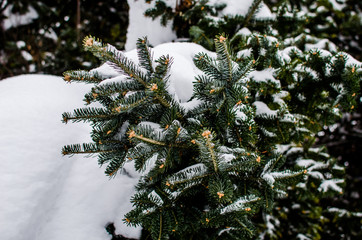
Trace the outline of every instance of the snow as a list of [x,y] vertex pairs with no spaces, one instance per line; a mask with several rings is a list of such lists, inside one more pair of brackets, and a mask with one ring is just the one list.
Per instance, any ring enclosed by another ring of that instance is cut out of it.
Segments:
[[156,59],[163,55],[170,55],[173,59],[173,63],[171,67],[169,85],[168,90],[170,94],[175,96],[175,99],[183,103],[187,102],[191,98],[193,91],[193,83],[197,75],[201,74],[201,72],[194,64],[192,60],[196,54],[202,52],[207,53],[211,57],[216,57],[216,54],[211,52],[207,50],[201,46],[194,43],[181,43],[167,43],[161,44],[153,48],[154,59]]
[[324,180],[320,185],[318,189],[319,191],[323,192],[327,192],[328,190],[332,190],[337,192],[342,193],[342,188],[336,184],[339,184],[344,183],[344,180],[342,179],[332,179],[328,180]]
[[[158,18],[153,21],[152,18],[145,17],[143,13],[154,5],[147,4],[142,0],[127,0],[129,7],[129,24],[127,34],[127,40],[124,48],[128,51],[134,49],[136,46],[136,40],[141,37],[148,36],[148,39],[152,45],[156,45],[174,40],[178,37],[176,35],[172,29],[172,23],[169,22],[166,27],[161,26]],[[170,7],[175,7],[174,5],[177,1],[168,0],[164,1],[170,3],[167,5],[174,4]],[[151,3],[154,4],[155,0]]]
[[245,205],[248,204],[261,200],[260,198],[255,195],[251,194],[252,195],[244,196],[240,198],[234,202],[221,209],[220,210],[220,214],[224,214],[236,211],[242,211]]
[[7,17],[3,20],[2,25],[4,29],[5,30],[9,29],[13,27],[14,28],[19,26],[24,25],[31,23],[34,19],[38,18],[38,14],[34,8],[30,6],[29,6],[28,10],[29,11],[24,14],[18,14],[11,13],[12,4],[9,4],[7,8],[4,11],[4,16]]
[[61,119],[61,113],[83,106],[82,99],[84,94],[90,90],[91,85],[76,84],[68,85],[59,77],[47,75],[22,75],[0,81],[0,93],[3,99],[0,103],[1,116],[0,121],[0,217],[0,233],[1,239],[12,240],[25,240],[29,239],[46,240],[62,240],[66,239],[89,240],[111,239],[104,227],[111,222],[115,223],[117,233],[121,233],[126,236],[137,238],[140,233],[139,229],[126,227],[121,220],[124,214],[131,210],[130,196],[134,194],[134,186],[139,179],[120,174],[110,180],[104,175],[104,169],[98,167],[96,158],[89,158],[85,156],[77,155],[71,158],[61,156],[61,149],[65,144],[90,142],[89,133],[92,129],[86,124],[62,124]]
[[252,71],[248,76],[251,80],[260,83],[270,83],[274,85],[278,88],[280,88],[280,81],[275,79],[273,75],[274,75],[276,70],[272,68],[268,68],[260,71]]
[[173,175],[168,179],[169,183],[173,185],[178,183],[187,181],[199,177],[203,175],[207,172],[208,168],[202,163],[199,163],[185,168],[181,170]]
[[[214,5],[227,4],[225,8],[221,11],[222,16],[229,15],[237,15],[246,16],[253,2],[253,0],[244,0],[241,5],[239,0],[209,0],[209,5]],[[259,19],[268,19],[275,18],[275,15],[271,13],[270,9],[268,8],[266,4],[262,1],[259,6],[259,7],[254,15],[254,18]]]
[[333,0],[329,0],[329,1],[333,6],[334,9],[341,11],[344,9],[342,8],[346,8],[345,7],[344,1]]
[[255,101],[253,104],[256,108],[256,116],[261,116],[265,115],[269,117],[277,117],[277,112],[276,110],[272,110],[263,102],[259,101]]
[[305,48],[307,51],[313,49],[318,49],[322,55],[323,56],[327,56],[331,55],[330,53],[326,51],[322,52],[322,49],[328,49],[333,52],[337,52],[337,46],[332,42],[327,39],[318,39],[318,41],[317,42],[313,44],[309,44],[307,43],[305,44]]
[[297,236],[297,239],[300,240],[310,240],[312,239],[303,234],[299,233]]

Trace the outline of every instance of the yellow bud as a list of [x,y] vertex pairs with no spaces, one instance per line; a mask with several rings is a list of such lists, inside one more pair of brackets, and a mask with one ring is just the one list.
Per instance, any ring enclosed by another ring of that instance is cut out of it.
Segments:
[[64,76],[64,80],[68,82],[72,81],[71,80],[71,77],[69,75],[65,75],[67,76]]
[[129,134],[129,138],[135,137],[136,135],[135,131],[132,130]]
[[219,198],[222,198],[224,195],[225,194],[221,192],[217,192],[217,196],[218,194]]
[[209,138],[209,135],[211,135],[211,132],[209,130],[205,130],[202,134],[203,137],[205,138]]
[[88,46],[92,46],[93,44],[93,38],[89,38],[85,41],[85,45]]
[[154,91],[158,89],[158,88],[157,84],[153,84],[150,89],[152,91]]
[[220,43],[222,43],[227,39],[223,36],[219,36],[221,37],[219,39]]

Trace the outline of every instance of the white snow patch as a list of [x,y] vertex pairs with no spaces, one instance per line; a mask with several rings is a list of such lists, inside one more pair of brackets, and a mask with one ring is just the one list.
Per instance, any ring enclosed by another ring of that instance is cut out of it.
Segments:
[[[150,43],[155,46],[161,43],[169,42],[177,38],[176,34],[172,31],[172,24],[173,23],[169,22],[166,27],[161,26],[158,18],[153,21],[152,18],[144,16],[144,12],[148,9],[152,7],[155,1],[152,2],[152,5],[146,3],[142,0],[127,0],[129,7],[129,24],[127,32],[127,40],[124,48],[128,51],[136,47],[136,40],[141,37],[147,36]],[[171,7],[175,8],[176,1],[166,0],[166,2],[168,5],[172,4]]]
[[275,79],[274,77],[275,69],[271,68],[269,68],[259,71],[253,71],[247,76],[251,79],[256,82],[261,83],[270,83],[274,84],[277,88],[280,88],[280,81]]
[[24,25],[31,23],[34,19],[38,18],[38,14],[36,10],[33,7],[29,6],[28,11],[24,14],[18,14],[11,13],[11,10],[12,4],[9,4],[7,8],[4,11],[4,16],[8,18],[6,18],[4,19],[2,24],[4,28],[4,30],[14,27],[14,28],[19,26]]
[[342,193],[343,191],[341,187],[336,184],[342,183],[345,181],[342,179],[331,179],[329,180],[324,180],[319,187],[318,190],[322,192],[327,192],[328,190],[332,190],[337,192]]
[[67,239],[88,240],[111,239],[105,229],[107,223],[114,222],[118,232],[125,236],[136,238],[140,237],[140,229],[127,227],[121,220],[125,214],[132,208],[130,198],[134,193],[134,186],[139,179],[120,174],[110,181],[104,174],[104,169],[97,166],[97,159],[78,155],[71,158],[61,156],[61,148],[67,144],[87,142],[91,141],[89,134],[91,128],[86,124],[62,124],[60,115],[65,111],[71,111],[75,108],[83,107],[82,99],[85,93],[89,91],[92,86],[83,84],[67,84],[59,77],[44,75],[22,75],[0,81],[0,94],[3,99],[0,103],[1,116],[0,121],[0,217],[0,235],[2,239],[11,240],[26,240],[30,239],[45,240],[62,240]]
[[[241,5],[239,0],[209,0],[209,4],[212,5],[218,4],[216,5],[224,4],[225,2],[226,6],[221,12],[221,16],[228,15],[237,15],[246,16],[253,2],[253,0],[244,0]],[[270,9],[267,6],[264,2],[261,2],[258,9],[257,10],[254,14],[254,18],[257,19],[270,19],[275,18],[275,15],[271,13]]]
[[272,110],[263,102],[259,101],[255,101],[253,104],[256,108],[256,114],[257,116],[261,116],[265,115],[273,117],[277,117],[277,112],[276,110]]

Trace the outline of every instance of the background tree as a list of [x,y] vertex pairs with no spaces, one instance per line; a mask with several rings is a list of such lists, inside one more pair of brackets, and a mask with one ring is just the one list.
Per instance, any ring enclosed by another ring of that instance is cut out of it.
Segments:
[[117,0],[112,2],[111,7],[107,2],[101,1],[84,1],[80,0],[76,1],[61,1],[33,0],[29,1],[9,0],[7,1],[1,1],[1,7],[0,17],[1,25],[0,44],[4,46],[0,53],[1,57],[0,78],[31,72],[40,72],[58,75],[71,67],[79,68],[84,67],[94,67],[97,60],[90,56],[85,56],[78,47],[84,37],[90,33],[97,32],[105,39],[114,43],[118,48],[123,49],[125,43],[128,23],[128,5],[126,1]]

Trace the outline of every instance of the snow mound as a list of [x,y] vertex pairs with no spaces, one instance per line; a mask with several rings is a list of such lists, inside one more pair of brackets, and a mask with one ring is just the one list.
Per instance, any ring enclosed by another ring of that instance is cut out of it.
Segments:
[[[177,38],[176,33],[172,29],[172,24],[173,23],[169,22],[166,27],[160,25],[160,19],[158,18],[153,21],[152,18],[144,16],[144,12],[149,8],[153,7],[155,1],[150,4],[145,3],[145,1],[135,0],[127,0],[129,7],[129,24],[127,34],[127,40],[124,48],[128,51],[136,48],[136,41],[139,37],[148,36],[148,39],[152,45],[156,45],[174,40]],[[171,0],[167,0],[172,7],[176,7],[175,6],[176,1]]]
[[83,107],[82,99],[85,93],[90,90],[91,85],[76,84],[68,85],[59,77],[44,75],[23,75],[0,81],[0,94],[2,98],[0,102],[0,193],[0,233],[1,239],[12,240],[26,240],[30,239],[45,240],[62,240],[66,239],[89,240],[111,239],[104,227],[111,222],[115,222],[117,233],[121,232],[124,236],[136,238],[140,235],[139,229],[129,228],[122,224],[123,215],[131,209],[130,197],[134,192],[134,186],[138,179],[119,174],[115,179],[109,180],[98,166],[96,158],[88,158],[78,155],[71,158],[61,156],[61,149],[63,145],[74,143],[90,142],[89,133],[92,129],[86,124],[62,124],[61,119],[61,114],[66,111],[71,111],[75,108]]

